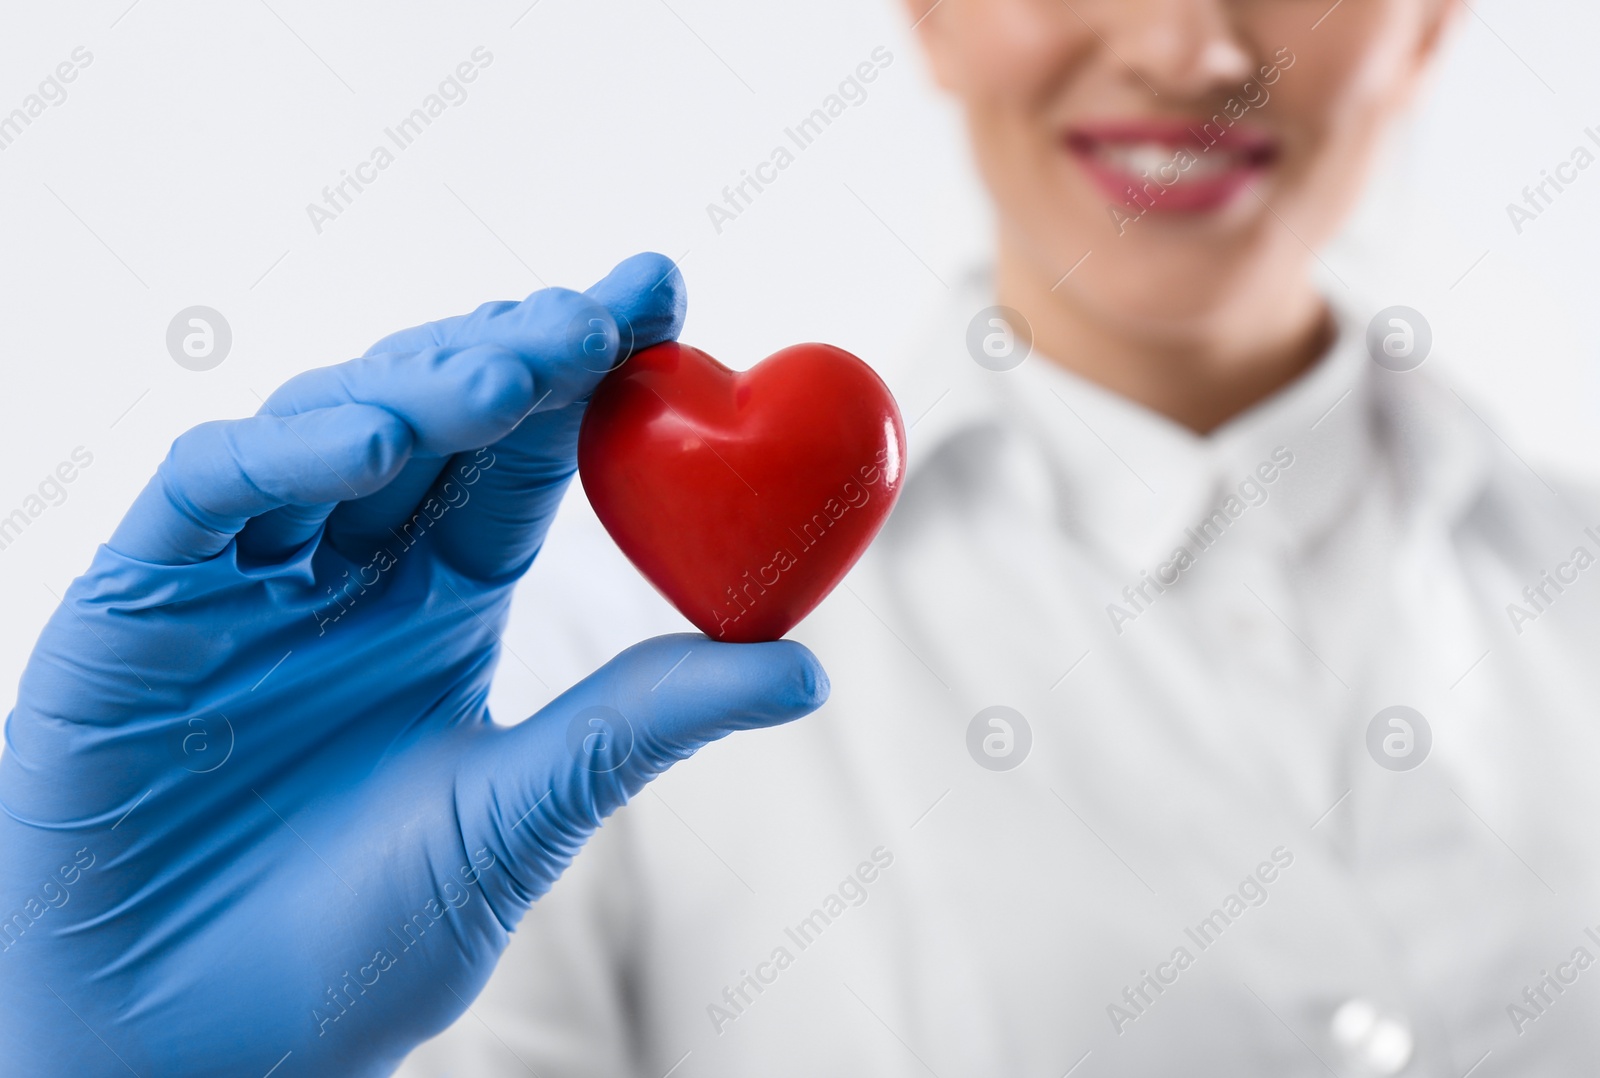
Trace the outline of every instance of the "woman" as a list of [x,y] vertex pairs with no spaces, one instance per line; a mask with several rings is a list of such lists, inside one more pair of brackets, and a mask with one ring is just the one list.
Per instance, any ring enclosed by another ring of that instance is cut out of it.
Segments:
[[[187,434],[47,629],[22,686],[0,767],[1,929],[0,1017],[21,1073],[380,1073],[471,1006],[461,1025],[407,1063],[408,1074],[1574,1074],[1600,1051],[1580,981],[1600,950],[1591,844],[1595,610],[1582,573],[1594,560],[1587,501],[1543,486],[1425,371],[1428,331],[1414,311],[1371,311],[1314,285],[1315,253],[1355,194],[1366,158],[1436,51],[1450,13],[1444,0],[915,1],[911,13],[939,81],[962,101],[999,220],[994,276],[961,290],[915,366],[891,377],[914,427],[902,502],[855,575],[796,632],[823,662],[796,644],[728,646],[680,635],[634,647],[519,727],[493,728],[483,706],[511,586],[543,546],[588,390],[625,349],[676,335],[682,284],[658,259],[631,260],[585,295],[551,291],[385,339],[366,360],[293,379],[256,418]],[[549,537],[544,631],[593,664],[665,611],[644,592],[597,610],[592,572],[622,573],[583,516]],[[601,818],[668,766],[728,730],[783,723],[820,705],[810,721],[720,745],[608,824],[556,891],[533,906]],[[520,917],[516,942],[489,988],[477,995]]]
[[[912,0],[910,11],[937,82],[959,100],[997,215],[995,272],[959,292],[911,366],[890,375],[912,427],[907,488],[892,520],[845,588],[796,632],[830,671],[832,701],[807,722],[717,747],[621,814],[524,925],[471,1019],[414,1056],[403,1074],[680,1074],[1467,1074],[1576,1074],[1600,1051],[1579,976],[1600,953],[1594,858],[1578,821],[1593,819],[1594,597],[1579,571],[1598,552],[1585,499],[1546,488],[1426,369],[1425,321],[1326,273],[1315,254],[1357,196],[1373,150],[1436,54],[1455,5],[1429,0],[1080,2],[1049,0]],[[574,558],[604,539],[574,527],[549,553]]]

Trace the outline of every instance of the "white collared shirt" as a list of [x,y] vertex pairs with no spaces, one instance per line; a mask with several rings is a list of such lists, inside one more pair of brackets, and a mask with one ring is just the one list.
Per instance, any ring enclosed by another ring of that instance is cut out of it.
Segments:
[[[1285,391],[1203,439],[1036,356],[1005,374],[981,368],[966,352],[967,321],[993,301],[977,282],[956,294],[915,364],[888,377],[912,426],[905,491],[885,531],[847,581],[793,635],[814,648],[832,677],[832,698],[819,714],[783,728],[732,737],[680,765],[608,822],[557,887],[530,912],[474,1012],[410,1059],[403,1075],[941,1076],[1276,1075],[1572,1076],[1600,1061],[1600,739],[1600,566],[1600,504],[1532,472],[1459,397],[1422,370],[1392,374],[1367,358],[1361,322],[1346,320],[1332,353]],[[684,625],[625,565],[584,506],[568,505],[528,586],[538,620],[514,619],[513,644],[571,681],[640,636]]]

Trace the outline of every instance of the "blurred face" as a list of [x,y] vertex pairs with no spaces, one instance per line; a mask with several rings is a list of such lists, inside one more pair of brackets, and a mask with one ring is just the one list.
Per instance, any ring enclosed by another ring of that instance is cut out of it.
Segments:
[[1386,124],[1406,102],[1440,35],[1449,0],[1190,0],[922,0],[910,0],[934,73],[964,106],[976,160],[998,207],[1002,262],[1051,286],[1090,250],[1094,252],[1055,293],[1104,319],[1143,331],[1182,330],[1279,301],[1290,289],[1306,290],[1312,249],[1330,237],[1356,196],[1370,156]]

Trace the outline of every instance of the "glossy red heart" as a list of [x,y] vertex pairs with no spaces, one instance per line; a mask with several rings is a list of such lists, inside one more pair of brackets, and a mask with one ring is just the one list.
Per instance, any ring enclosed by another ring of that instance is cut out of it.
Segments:
[[716,640],[744,642],[778,639],[814,608],[841,580],[881,528],[898,495],[904,474],[905,436],[899,411],[885,384],[865,363],[838,347],[806,343],[781,350],[746,372],[732,371],[698,349],[671,341],[634,354],[603,379],[593,394],[580,431],[578,454],[581,482],[598,516],[618,545],[648,580],[698,628]]

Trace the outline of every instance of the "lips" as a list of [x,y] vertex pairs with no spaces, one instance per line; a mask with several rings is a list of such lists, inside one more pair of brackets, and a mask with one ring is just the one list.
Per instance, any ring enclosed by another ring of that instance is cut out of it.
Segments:
[[1222,128],[1213,117],[1186,121],[1133,120],[1073,125],[1062,134],[1063,144],[1104,197],[1141,215],[1145,212],[1191,214],[1213,212],[1228,206],[1276,163],[1280,153],[1277,140],[1261,130],[1241,124]]

